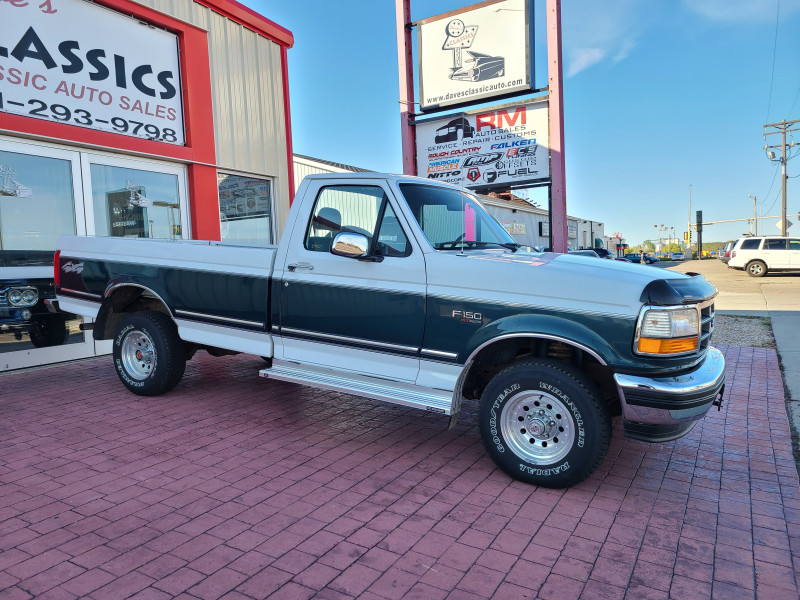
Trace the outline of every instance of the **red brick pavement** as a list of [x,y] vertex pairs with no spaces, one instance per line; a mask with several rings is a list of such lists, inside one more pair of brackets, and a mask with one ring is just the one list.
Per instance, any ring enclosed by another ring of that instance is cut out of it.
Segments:
[[624,598],[797,598],[800,569],[800,496],[776,355],[773,350],[727,347],[728,383],[724,410],[711,413],[691,434],[675,442],[655,446],[625,439],[617,422],[608,459],[591,479],[569,490],[542,489],[509,480],[485,455],[474,422],[474,404],[456,428],[448,432],[446,417],[258,378],[261,360],[245,356],[214,359],[204,354],[188,364],[186,378],[174,392],[161,398],[139,398],[124,391],[107,358],[0,377],[0,598],[312,598]]

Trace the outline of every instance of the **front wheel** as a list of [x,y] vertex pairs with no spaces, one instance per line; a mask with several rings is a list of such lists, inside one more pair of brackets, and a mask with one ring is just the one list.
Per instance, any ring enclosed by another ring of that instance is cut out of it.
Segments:
[[142,396],[156,396],[167,392],[174,388],[183,376],[186,364],[186,353],[184,345],[178,336],[176,326],[167,315],[153,311],[144,311],[130,314],[123,319],[115,336],[113,344],[113,355],[115,367],[122,382],[130,391]]
[[37,348],[56,346],[65,344],[69,335],[65,320],[57,315],[39,315],[34,317],[28,331],[31,343]]
[[750,276],[757,277],[763,277],[767,272],[767,268],[765,264],[761,261],[756,260],[749,263],[747,267],[747,271]]
[[510,365],[496,375],[485,389],[480,403],[479,420],[481,436],[487,452],[497,465],[513,478],[532,484],[554,488],[567,487],[582,481],[594,472],[604,459],[609,447],[611,432],[610,415],[595,386],[571,365],[551,360],[542,359],[524,361]]

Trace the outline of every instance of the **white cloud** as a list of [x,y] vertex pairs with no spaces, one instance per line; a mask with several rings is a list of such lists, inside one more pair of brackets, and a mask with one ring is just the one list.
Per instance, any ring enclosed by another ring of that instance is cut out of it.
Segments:
[[593,0],[571,0],[562,4],[562,19],[564,30],[564,51],[567,77],[571,77],[584,70],[607,59],[617,62],[625,59],[636,45],[637,40],[641,27],[640,10],[647,0],[619,0],[600,2]]
[[[778,0],[684,0],[683,4],[690,11],[714,21],[737,22],[764,21],[774,21],[778,8]],[[800,11],[800,0],[780,0],[780,9],[781,17],[788,16]]]
[[578,48],[570,52],[569,62],[567,68],[567,77],[570,77],[591,66],[599,62],[605,57],[606,53],[602,48]]

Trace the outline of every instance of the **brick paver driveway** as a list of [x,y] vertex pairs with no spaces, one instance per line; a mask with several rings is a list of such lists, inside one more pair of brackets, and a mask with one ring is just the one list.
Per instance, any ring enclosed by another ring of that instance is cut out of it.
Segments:
[[108,358],[0,377],[0,598],[267,598],[481,598],[797,598],[800,563],[800,496],[775,351],[728,346],[728,384],[724,409],[710,414],[689,436],[670,444],[650,445],[624,439],[617,423],[609,457],[593,478],[570,490],[547,490],[511,481],[486,458],[474,423],[474,407],[451,432],[445,417],[257,378],[261,360],[251,357],[197,357],[188,365],[186,378],[171,395],[140,399],[123,390]]

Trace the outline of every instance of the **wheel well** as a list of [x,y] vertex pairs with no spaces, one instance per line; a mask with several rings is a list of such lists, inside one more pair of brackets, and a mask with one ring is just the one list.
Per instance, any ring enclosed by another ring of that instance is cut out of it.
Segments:
[[462,394],[465,398],[479,399],[488,383],[497,373],[510,364],[531,358],[549,358],[571,364],[584,374],[599,390],[608,405],[612,415],[621,414],[621,404],[611,368],[601,362],[596,356],[577,345],[568,341],[556,340],[533,336],[525,336],[495,341],[481,349],[473,359],[463,383]]
[[145,288],[135,285],[122,285],[111,292],[104,300],[97,317],[93,331],[95,340],[111,339],[125,315],[129,313],[149,310],[163,313],[172,318],[172,314],[165,304],[156,294]]

